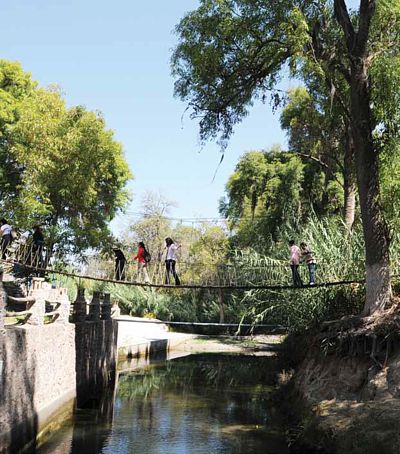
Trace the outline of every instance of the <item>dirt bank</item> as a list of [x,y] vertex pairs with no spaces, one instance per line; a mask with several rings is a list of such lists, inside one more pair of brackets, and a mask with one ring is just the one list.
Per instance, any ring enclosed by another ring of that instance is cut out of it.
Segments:
[[323,330],[307,339],[307,352],[297,366],[296,371],[290,383],[291,399],[296,397],[297,429],[293,433],[293,442],[299,452],[316,452],[356,454],[400,454],[400,313],[397,307],[377,318],[353,318],[325,325]]

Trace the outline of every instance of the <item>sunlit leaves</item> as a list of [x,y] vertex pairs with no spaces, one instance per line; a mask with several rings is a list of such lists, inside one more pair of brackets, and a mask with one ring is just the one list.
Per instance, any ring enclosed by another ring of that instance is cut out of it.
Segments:
[[[0,89],[0,96],[12,95],[17,108],[15,117],[6,130],[7,140],[1,149],[8,161],[13,163],[16,174],[14,191],[9,191],[2,200],[4,212],[9,214],[14,225],[20,228],[30,228],[34,224],[42,224],[47,232],[48,240],[60,243],[76,252],[86,248],[99,246],[109,238],[108,222],[124,207],[129,197],[124,187],[131,175],[124,157],[121,144],[115,141],[112,131],[106,129],[104,120],[98,113],[90,112],[82,106],[67,108],[58,89],[37,89],[28,76],[22,77],[17,72],[16,81],[7,83],[14,88],[9,92]],[[14,97],[22,91],[17,87],[25,82],[31,90],[24,96]],[[3,115],[3,119],[9,120],[9,116]]]

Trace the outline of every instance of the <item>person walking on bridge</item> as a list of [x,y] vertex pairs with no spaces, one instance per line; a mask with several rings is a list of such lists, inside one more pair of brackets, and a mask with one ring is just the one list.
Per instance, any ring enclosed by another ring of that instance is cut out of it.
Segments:
[[122,251],[118,246],[114,246],[113,249],[114,254],[115,258],[115,280],[120,281],[124,281],[125,279],[125,273],[126,259]]
[[176,252],[181,246],[174,243],[174,242],[171,238],[167,237],[165,240],[166,244],[166,257],[165,261],[166,267],[166,275],[165,282],[168,286],[170,283],[170,274],[171,272],[175,280],[175,285],[180,286],[180,280],[175,268],[176,264]]
[[141,282],[143,281],[142,277],[144,277],[144,282],[146,283],[150,283],[149,274],[148,276],[147,267],[147,263],[146,259],[149,255],[143,242],[139,242],[138,245],[138,251],[134,259],[138,261],[138,263],[137,280]]
[[309,273],[309,285],[314,285],[315,283],[316,261],[314,254],[311,250],[307,243],[303,242],[300,245],[302,256],[304,260],[307,265]]
[[294,287],[302,287],[303,283],[298,270],[300,262],[301,255],[301,251],[299,247],[296,245],[294,240],[290,240],[289,242],[290,256],[290,265],[292,272],[292,278]]
[[42,267],[43,263],[43,254],[44,240],[44,236],[42,231],[39,225],[35,225],[33,228],[32,243],[32,253],[34,265],[38,267]]
[[2,218],[0,221],[1,245],[1,253],[2,253],[1,257],[4,261],[6,259],[6,255],[7,249],[10,244],[12,241],[12,228],[8,223],[6,219]]

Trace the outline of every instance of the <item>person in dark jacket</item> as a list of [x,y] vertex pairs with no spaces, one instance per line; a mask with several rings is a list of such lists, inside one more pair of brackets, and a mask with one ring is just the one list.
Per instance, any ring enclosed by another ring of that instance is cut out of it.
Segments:
[[44,240],[44,236],[41,229],[39,225],[35,225],[33,228],[32,245],[32,250],[33,262],[36,266],[41,267],[42,267],[43,263],[43,252]]
[[118,281],[124,281],[125,279],[125,273],[126,259],[123,253],[120,248],[116,246],[113,250],[115,257],[115,279]]

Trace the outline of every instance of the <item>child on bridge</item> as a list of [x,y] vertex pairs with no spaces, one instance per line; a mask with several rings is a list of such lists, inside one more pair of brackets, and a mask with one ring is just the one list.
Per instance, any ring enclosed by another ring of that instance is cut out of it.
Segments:
[[308,268],[309,274],[309,285],[314,285],[315,283],[316,261],[313,253],[307,243],[303,242],[300,245],[302,256],[306,263]]

